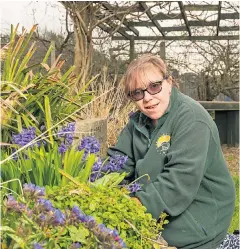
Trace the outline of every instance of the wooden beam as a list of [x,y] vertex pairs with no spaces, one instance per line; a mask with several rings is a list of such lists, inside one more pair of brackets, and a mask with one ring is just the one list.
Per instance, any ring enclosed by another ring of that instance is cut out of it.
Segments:
[[[207,41],[216,40],[239,40],[239,36],[237,35],[233,35],[231,36],[190,36],[192,37],[186,36],[148,36],[144,36],[134,37],[135,40],[142,40],[149,41],[154,40],[152,41],[161,40],[170,40],[174,41],[179,40],[190,40],[195,41],[200,40],[198,41],[205,40],[209,40]],[[129,40],[121,36],[114,36],[113,35],[112,40]]]
[[162,35],[163,36],[165,36],[165,34],[162,30],[162,28],[159,23],[155,20],[153,20],[153,15],[150,10],[148,6],[147,6],[145,2],[139,2],[139,6],[140,4],[141,8],[142,6],[147,15],[149,19],[153,22],[155,26],[159,31]]
[[182,1],[178,1],[178,2],[182,16],[184,20],[186,26],[189,36],[192,36],[191,32],[187,18],[184,8],[183,2]]
[[223,2],[219,1],[218,10],[217,26],[216,34],[218,37],[219,33],[219,26],[220,22],[221,8],[221,3]]
[[[188,22],[190,26],[215,26],[217,22],[213,21],[209,22],[203,21],[190,21]],[[155,26],[152,22],[146,21],[135,22],[137,21],[133,22],[128,22],[129,26],[142,27],[151,27]],[[171,27],[162,27],[162,31],[166,32],[177,31],[187,31],[187,30],[186,26],[175,26]],[[239,31],[239,26],[220,26],[219,29],[219,31]],[[124,30],[126,31],[127,30],[123,28],[123,30]]]
[[[153,20],[167,20],[182,19],[182,15],[178,13],[170,14],[165,14],[161,12],[160,12],[157,14],[153,15]],[[235,13],[221,13],[221,20],[230,19],[239,19],[239,13],[237,12],[233,12]]]
[[222,26],[224,27],[219,27],[219,31],[239,31],[239,26]]
[[219,19],[223,20],[228,19],[239,19],[239,13],[237,12],[233,13],[221,13],[220,17],[222,17]]
[[[128,29],[128,30],[133,32],[135,35],[139,36],[139,31],[133,27],[130,27],[127,22],[128,21],[124,20],[123,23]],[[112,11],[115,9],[107,2],[102,2],[102,6],[108,10]],[[117,14],[116,13],[116,18],[121,21],[122,19],[121,15]]]
[[190,26],[216,26],[216,21],[190,21],[188,22]]
[[[101,23],[97,26],[100,28],[104,31],[110,34],[116,29],[112,27],[111,28],[107,26],[103,23]],[[126,33],[124,32],[129,30],[126,28],[118,27],[120,28],[116,31],[121,34],[121,33],[124,34]]]
[[186,11],[217,11],[218,9],[218,5],[201,5],[195,4],[197,5],[188,4],[190,5],[186,5],[184,6]]
[[128,41],[130,38],[130,36],[126,33],[125,32],[123,29],[122,31],[120,26],[118,30],[117,28],[117,25],[109,22],[106,22],[106,24],[107,24],[112,27],[110,28],[104,24],[102,23],[101,23],[97,26],[99,27],[104,31],[110,34],[112,32],[116,29],[117,29],[117,32],[127,39]]
[[165,14],[161,12],[160,12],[157,14],[153,15],[153,18],[151,19],[156,20],[168,20],[181,19],[182,17],[183,16],[179,13]]
[[128,25],[132,27],[132,26],[137,27],[153,27],[155,26],[153,22],[147,21],[130,21],[129,20]]
[[232,102],[224,101],[197,101],[207,110],[239,110],[239,106],[240,102],[236,102],[230,101]]

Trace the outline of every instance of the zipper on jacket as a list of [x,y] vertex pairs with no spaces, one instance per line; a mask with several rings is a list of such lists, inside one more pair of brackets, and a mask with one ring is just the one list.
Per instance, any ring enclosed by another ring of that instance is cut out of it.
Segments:
[[148,138],[148,146],[146,147],[150,148],[151,144],[151,139]]

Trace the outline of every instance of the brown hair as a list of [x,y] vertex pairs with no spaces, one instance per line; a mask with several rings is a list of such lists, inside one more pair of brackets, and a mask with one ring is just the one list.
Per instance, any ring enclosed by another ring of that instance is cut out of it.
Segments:
[[[137,84],[137,79],[139,79],[138,75],[144,76],[146,68],[153,67],[159,71],[163,76],[163,77],[167,77],[168,76],[167,71],[167,67],[163,60],[158,56],[157,55],[149,54],[145,54],[140,57],[132,61],[129,65],[123,79],[123,83],[125,91],[126,95],[127,94],[133,89],[134,89]],[[174,79],[172,81],[173,86],[177,87],[178,89],[178,85]],[[141,82],[143,86],[147,83]]]

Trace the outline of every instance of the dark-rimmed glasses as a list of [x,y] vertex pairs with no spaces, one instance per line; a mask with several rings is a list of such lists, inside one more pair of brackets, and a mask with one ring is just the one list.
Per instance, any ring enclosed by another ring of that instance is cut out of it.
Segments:
[[128,93],[128,97],[129,97],[134,101],[138,101],[144,98],[144,94],[146,90],[149,94],[154,95],[160,92],[161,92],[162,88],[162,84],[165,79],[167,79],[167,77],[166,77],[162,79],[164,80],[157,81],[155,82],[151,82],[146,89],[142,89],[140,88],[135,90]]

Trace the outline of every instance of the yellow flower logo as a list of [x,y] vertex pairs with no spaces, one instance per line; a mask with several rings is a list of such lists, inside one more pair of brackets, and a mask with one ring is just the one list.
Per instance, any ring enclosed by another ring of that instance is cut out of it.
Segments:
[[164,143],[168,143],[169,142],[171,137],[168,135],[163,135],[159,137],[156,143],[156,145],[158,148]]

